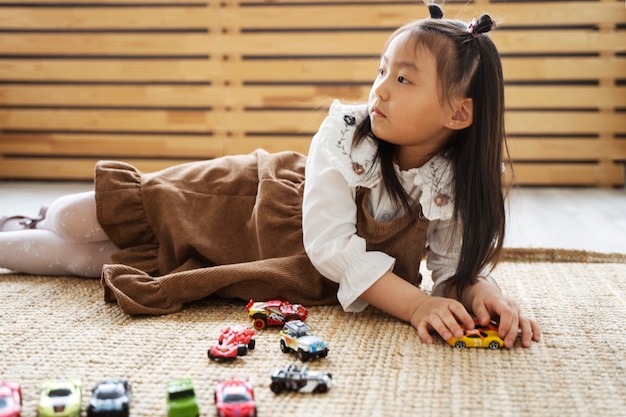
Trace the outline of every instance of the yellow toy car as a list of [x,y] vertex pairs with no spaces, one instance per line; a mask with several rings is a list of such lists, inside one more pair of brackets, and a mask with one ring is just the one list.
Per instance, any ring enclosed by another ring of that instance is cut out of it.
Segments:
[[499,336],[497,328],[494,323],[490,323],[486,326],[483,326],[478,323],[475,323],[475,329],[464,329],[464,335],[460,338],[453,337],[446,342],[452,346],[458,348],[474,347],[481,348],[488,348],[493,350],[501,348],[504,344],[504,341]]

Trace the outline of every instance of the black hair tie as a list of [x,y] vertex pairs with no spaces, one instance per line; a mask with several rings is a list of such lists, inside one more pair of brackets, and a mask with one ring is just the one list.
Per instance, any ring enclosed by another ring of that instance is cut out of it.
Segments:
[[469,33],[475,38],[479,37],[482,34],[488,32],[495,26],[495,23],[488,14],[483,14],[477,19],[473,19],[468,26],[467,31]]
[[427,5],[430,13],[430,17],[433,19],[442,19],[444,14],[442,8],[438,5],[434,3],[431,3]]

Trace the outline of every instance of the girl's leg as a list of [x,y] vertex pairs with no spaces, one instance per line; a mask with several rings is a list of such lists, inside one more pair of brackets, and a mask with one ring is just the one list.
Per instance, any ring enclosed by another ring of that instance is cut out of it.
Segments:
[[118,250],[111,241],[89,242],[74,242],[63,239],[53,232],[46,230],[34,230],[0,232],[0,267],[24,273],[39,275],[72,275],[95,278],[100,277],[103,265],[109,262],[111,254]]
[[67,195],[57,199],[49,206],[45,218],[37,224],[36,228],[55,232],[60,237],[66,240],[74,242],[93,242],[109,240],[97,221],[96,211],[95,196],[93,191]]
[[59,198],[51,204],[44,219],[33,229],[4,232],[0,233],[0,267],[26,273],[42,275],[75,275],[87,277],[99,277],[103,265],[109,262],[110,255],[118,249],[110,242],[96,220],[94,192],[87,192]]

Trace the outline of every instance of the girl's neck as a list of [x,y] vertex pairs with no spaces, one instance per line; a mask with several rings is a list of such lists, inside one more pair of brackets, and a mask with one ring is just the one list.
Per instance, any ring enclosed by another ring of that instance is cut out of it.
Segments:
[[415,148],[403,147],[397,146],[395,154],[395,163],[397,164],[401,171],[404,171],[420,167],[427,163],[435,154],[435,151],[427,152],[422,148]]

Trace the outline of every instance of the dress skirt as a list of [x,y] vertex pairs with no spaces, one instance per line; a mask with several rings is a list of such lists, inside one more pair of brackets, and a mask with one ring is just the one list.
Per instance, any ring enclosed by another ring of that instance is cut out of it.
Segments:
[[258,150],[248,155],[228,156],[206,161],[183,164],[152,173],[141,173],[132,165],[115,161],[101,161],[96,165],[95,184],[98,221],[110,239],[120,249],[103,269],[102,280],[107,301],[116,301],[126,314],[166,314],[180,310],[184,304],[212,295],[246,300],[280,298],[307,305],[336,304],[337,285],[319,274],[307,257],[302,243],[302,199],[304,187],[306,156],[292,152],[269,153]]

